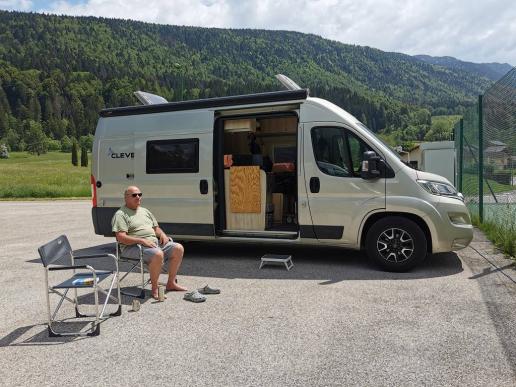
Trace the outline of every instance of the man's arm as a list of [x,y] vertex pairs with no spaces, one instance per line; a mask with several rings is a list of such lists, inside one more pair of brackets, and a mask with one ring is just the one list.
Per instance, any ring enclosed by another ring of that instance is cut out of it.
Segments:
[[118,242],[123,244],[125,245],[129,245],[140,244],[146,247],[157,247],[155,243],[149,240],[143,238],[139,238],[127,235],[127,232],[122,231],[114,233]]
[[153,227],[155,234],[159,241],[161,245],[165,245],[169,240],[169,238],[165,232],[158,226],[154,227]]

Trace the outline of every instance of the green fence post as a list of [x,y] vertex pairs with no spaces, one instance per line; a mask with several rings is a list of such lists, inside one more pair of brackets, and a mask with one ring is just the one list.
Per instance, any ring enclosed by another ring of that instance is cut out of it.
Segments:
[[484,219],[483,192],[483,150],[484,152],[483,145],[483,95],[479,95],[478,102],[478,117],[479,139],[479,146],[478,144],[479,152],[479,165],[478,169],[479,173],[479,219],[482,224]]
[[460,119],[459,128],[459,156],[458,154],[459,159],[458,170],[459,168],[458,175],[458,183],[457,181],[459,193],[460,192],[462,192],[463,186],[463,128],[464,122],[463,118]]

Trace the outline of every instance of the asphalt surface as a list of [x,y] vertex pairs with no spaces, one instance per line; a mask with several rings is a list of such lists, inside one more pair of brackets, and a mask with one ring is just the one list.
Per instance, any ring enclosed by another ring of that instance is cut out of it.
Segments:
[[[180,283],[192,289],[209,284],[223,291],[200,304],[183,301],[181,293],[170,293],[163,304],[146,299],[139,312],[130,312],[130,299],[124,297],[123,314],[102,323],[100,336],[92,338],[51,338],[47,336],[43,270],[36,248],[61,234],[67,234],[74,248],[82,252],[107,251],[112,248],[112,239],[94,235],[90,217],[90,204],[86,201],[49,201],[45,202],[0,202],[0,211],[3,228],[0,238],[1,317],[0,322],[0,385],[177,385],[258,386],[313,385],[403,386],[412,385],[445,386],[516,386],[516,273],[508,261],[495,251],[479,232],[472,246],[460,252],[430,256],[420,267],[409,273],[398,274],[382,272],[370,265],[361,253],[342,249],[267,246],[262,244],[246,245],[186,244],[185,259],[180,271]],[[292,270],[268,266],[259,271],[259,257],[266,253],[292,253],[294,264]]]

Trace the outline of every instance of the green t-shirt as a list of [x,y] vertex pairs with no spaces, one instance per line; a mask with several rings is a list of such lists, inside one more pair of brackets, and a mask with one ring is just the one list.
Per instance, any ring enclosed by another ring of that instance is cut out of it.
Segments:
[[[135,210],[129,208],[123,205],[114,215],[112,221],[112,232],[126,232],[128,236],[142,238],[150,240],[158,244],[158,240],[155,234],[154,227],[158,227],[158,222],[151,212],[145,208],[139,207]],[[127,246],[121,244],[122,252]]]

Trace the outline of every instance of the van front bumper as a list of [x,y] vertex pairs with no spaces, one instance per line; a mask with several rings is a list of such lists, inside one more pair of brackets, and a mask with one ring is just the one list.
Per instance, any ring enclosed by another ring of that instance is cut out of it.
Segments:
[[436,227],[437,237],[433,242],[433,253],[454,251],[462,249],[469,245],[473,238],[473,227],[471,223],[471,219],[467,208],[462,201],[451,198],[441,198],[435,206],[439,215],[439,219],[431,219]]

